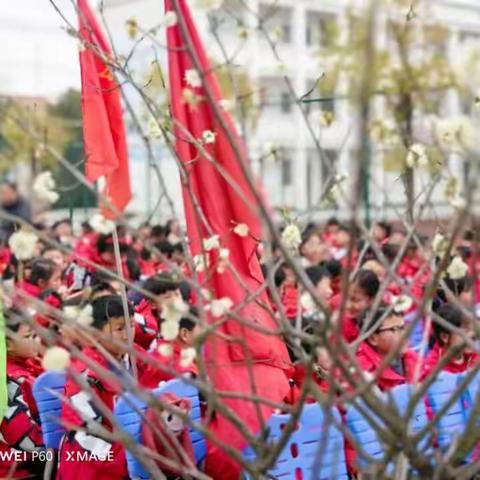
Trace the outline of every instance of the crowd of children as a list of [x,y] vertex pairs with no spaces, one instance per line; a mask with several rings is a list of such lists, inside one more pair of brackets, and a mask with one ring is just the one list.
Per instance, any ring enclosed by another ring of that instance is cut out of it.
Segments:
[[[109,435],[113,430],[112,415],[116,401],[124,388],[123,376],[134,370],[140,385],[147,389],[180,375],[197,376],[196,362],[182,362],[184,349],[191,348],[200,329],[189,283],[183,280],[190,274],[178,221],[173,220],[162,226],[141,225],[134,233],[119,227],[122,276],[128,281],[126,312],[123,284],[107,273],[118,271],[112,234],[98,233],[85,223],[80,234],[75,236],[69,220],[62,220],[43,233],[53,241],[39,241],[35,258],[19,262],[6,241],[0,254],[3,296],[8,329],[7,350],[8,409],[0,425],[0,452],[24,451],[23,461],[0,458],[1,478],[41,477],[44,465],[34,460],[33,451],[43,448],[41,425],[32,392],[32,384],[42,371],[41,355],[53,343],[76,351],[68,371],[62,420],[67,432],[60,446],[57,478],[128,479],[124,447]],[[310,334],[329,317],[331,345],[311,345],[306,351],[315,356],[314,383],[325,393],[330,389],[354,391],[355,385],[345,377],[328,352],[341,337],[356,359],[358,373],[384,391],[403,383],[420,381],[440,369],[452,372],[463,372],[477,363],[474,336],[474,307],[477,301],[476,262],[473,233],[468,232],[455,244],[453,256],[467,266],[463,275],[454,274],[447,269],[440,286],[433,290],[432,313],[418,320],[423,326],[424,340],[414,351],[405,334],[408,324],[405,319],[422,307],[426,311],[424,292],[432,279],[436,260],[429,240],[421,244],[407,241],[406,233],[384,222],[375,223],[368,238],[362,238],[347,225],[332,218],[325,226],[311,224],[305,229],[299,249],[300,263],[316,294],[316,302],[309,302],[304,289],[288,263],[282,261],[280,250],[272,246],[274,261],[263,262],[264,273],[275,265],[275,311]],[[192,306],[180,318],[178,333],[173,341],[162,337],[163,312],[178,299]],[[293,369],[290,378],[292,389],[285,402],[296,403],[306,377],[304,365],[298,355],[298,345],[290,344]],[[66,312],[69,307],[77,307],[78,317],[88,306],[90,319],[87,325],[99,335],[80,335],[70,323],[61,321],[54,311]],[[96,458],[77,462],[75,452],[92,452]],[[100,461],[104,456],[114,459],[108,462]],[[37,307],[42,301],[46,308]]]

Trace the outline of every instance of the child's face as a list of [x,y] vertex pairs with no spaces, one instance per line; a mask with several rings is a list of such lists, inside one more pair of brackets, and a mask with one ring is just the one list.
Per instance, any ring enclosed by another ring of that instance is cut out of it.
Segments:
[[318,367],[325,372],[331,371],[330,370],[333,365],[333,362],[329,355],[327,350],[324,348],[318,348],[317,351],[316,366]]
[[194,341],[197,335],[198,335],[200,331],[200,327],[197,323],[192,330],[185,328],[180,329],[179,336],[180,341],[185,345],[189,347],[191,347],[194,345]]
[[386,238],[387,237],[386,232],[382,227],[378,225],[374,225],[372,231],[372,236],[374,240],[378,243],[382,243]]
[[[109,321],[102,329],[103,337],[101,340],[102,345],[115,357],[120,357],[127,352],[128,344],[127,345],[128,339],[125,317],[111,317]],[[133,330],[133,323],[131,319],[127,319],[132,327]]]
[[399,353],[403,353],[407,346],[407,342],[399,348],[405,328],[404,320],[403,317],[396,315],[389,315],[382,323],[378,330],[373,334],[372,334],[368,340],[371,345],[383,356],[385,356],[391,352],[398,350]]
[[54,270],[52,275],[50,279],[46,281],[44,286],[43,287],[44,289],[48,289],[57,290],[60,288],[61,284],[61,280],[62,272],[61,268],[57,266]]
[[318,235],[311,235],[306,242],[302,245],[301,252],[304,257],[313,262],[318,263],[322,260],[325,250],[320,238]]
[[180,290],[176,289],[177,290],[172,290],[156,296],[156,298],[154,302],[157,307],[161,308],[167,303],[172,302],[178,299],[181,299],[181,294]]
[[344,230],[340,230],[336,232],[335,237],[335,242],[338,247],[343,248],[347,247],[349,244],[350,240],[350,236],[348,232]]
[[374,272],[377,276],[380,282],[384,282],[383,281],[386,277],[386,268],[379,262],[375,260],[368,260],[362,267],[362,269],[367,270]]
[[365,310],[371,306],[372,299],[366,295],[355,281],[350,287],[346,306],[346,310],[349,316],[356,318]]
[[442,342],[446,349],[456,349],[460,352],[470,352],[472,349],[468,346],[462,347],[465,343],[464,336],[473,341],[474,339],[474,329],[471,321],[466,319],[461,328],[463,335],[455,332],[446,332],[442,333],[440,337]]
[[57,250],[48,250],[43,254],[43,258],[45,258],[51,260],[63,271],[66,267],[66,262],[65,257],[61,251]]
[[20,324],[18,331],[14,334],[12,334],[12,338],[8,338],[8,350],[9,354],[18,358],[29,358],[37,356],[40,352],[41,348],[41,344],[38,337],[30,326],[25,324]]
[[316,284],[315,289],[318,295],[322,300],[327,301],[332,297],[333,293],[333,291],[331,285],[331,281],[330,277],[324,277]]

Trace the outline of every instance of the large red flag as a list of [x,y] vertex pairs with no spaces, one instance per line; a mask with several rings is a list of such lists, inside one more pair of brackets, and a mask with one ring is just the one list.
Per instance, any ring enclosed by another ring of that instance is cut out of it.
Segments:
[[[104,176],[106,184],[104,194],[118,211],[123,211],[131,198],[131,194],[127,146],[122,111],[119,88],[109,68],[101,56],[112,57],[111,49],[99,26],[87,0],[78,0],[79,32],[83,45],[80,51],[82,115],[86,162],[85,172],[87,179],[93,182]],[[104,207],[103,212],[105,216],[112,218],[116,215],[112,210]]]
[[[255,251],[261,234],[261,222],[247,205],[256,205],[255,199],[227,136],[206,97],[206,85],[212,94],[217,105],[221,104],[222,94],[201,42],[185,0],[176,0],[180,19],[185,25],[187,32],[183,32],[178,24],[167,29],[167,37],[171,106],[177,140],[175,149],[187,175],[187,182],[183,182],[183,194],[188,236],[193,255],[202,253],[202,241],[213,233],[219,235],[221,246],[230,250],[230,263],[237,275],[227,269],[223,274],[212,270],[203,279],[218,298],[229,297],[235,306],[245,301],[248,291],[255,292],[264,280]],[[286,348],[281,338],[261,333],[230,318],[222,326],[221,331],[234,339],[243,339],[247,349],[234,340],[229,342],[217,336],[209,340],[205,351],[209,377],[217,390],[250,394],[253,390],[247,363],[253,363],[251,370],[257,395],[275,401],[282,401],[288,389],[286,370],[290,364]],[[252,432],[258,432],[260,424],[257,413],[252,402],[234,399],[223,400]],[[257,303],[251,302],[241,311],[241,317],[263,328],[274,330],[277,326],[275,320]],[[213,426],[219,439],[238,449],[245,445],[245,438],[224,418],[218,417]],[[214,478],[233,479],[238,472],[231,465],[229,469],[216,457],[214,462],[207,460],[208,473]],[[188,139],[185,130],[195,139],[206,139],[203,147],[236,184],[235,189]],[[246,150],[229,114],[222,109],[220,116],[240,151],[242,161],[246,163]],[[236,224],[247,224],[250,234],[243,238],[232,231]],[[267,419],[272,409],[261,406],[263,417]],[[212,460],[218,452],[211,444],[209,450]],[[203,85],[199,84],[198,77],[199,70],[205,75]],[[172,0],[165,0],[166,11],[172,10]],[[193,50],[193,57],[186,47],[190,44]],[[204,135],[208,130],[214,133],[214,142],[210,134]],[[199,63],[200,68],[196,70],[193,58]],[[265,293],[260,299],[267,302]],[[202,210],[202,215],[198,216],[198,207]]]

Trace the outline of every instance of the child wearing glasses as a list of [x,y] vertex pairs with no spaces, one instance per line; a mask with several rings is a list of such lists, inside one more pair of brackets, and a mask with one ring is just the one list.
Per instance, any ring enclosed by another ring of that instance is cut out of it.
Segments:
[[361,370],[374,376],[377,385],[383,392],[401,384],[413,382],[415,376],[421,372],[418,362],[421,361],[417,353],[409,348],[408,341],[404,334],[405,330],[404,318],[399,314],[385,306],[381,306],[375,312],[365,311],[359,319],[359,325],[361,331],[368,336],[360,345],[356,354],[356,359]]

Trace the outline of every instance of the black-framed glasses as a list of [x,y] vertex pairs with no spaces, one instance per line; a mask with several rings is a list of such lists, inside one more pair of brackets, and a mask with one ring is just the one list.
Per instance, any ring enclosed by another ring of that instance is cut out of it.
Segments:
[[404,331],[405,331],[405,325],[400,325],[398,326],[390,327],[379,329],[376,333],[390,332],[395,333],[400,333]]

